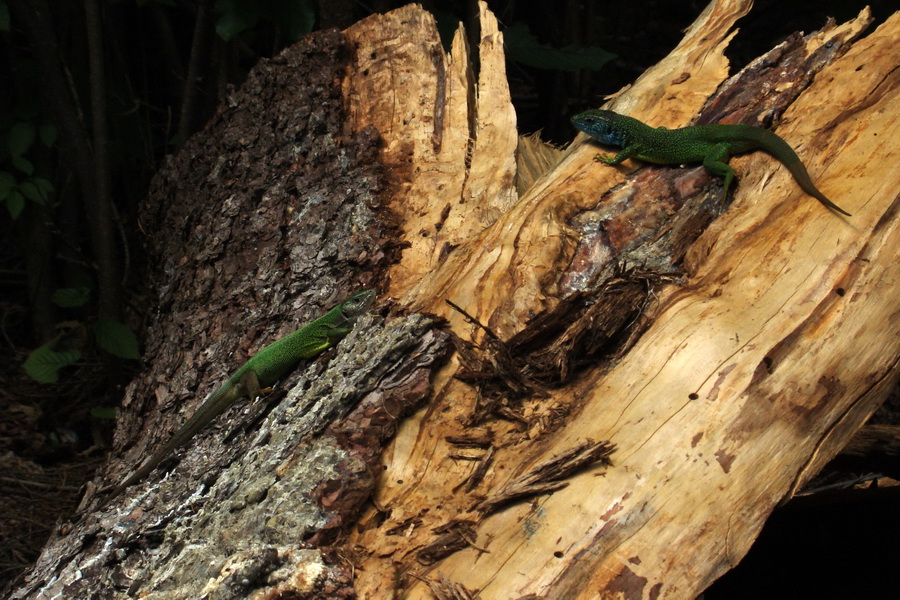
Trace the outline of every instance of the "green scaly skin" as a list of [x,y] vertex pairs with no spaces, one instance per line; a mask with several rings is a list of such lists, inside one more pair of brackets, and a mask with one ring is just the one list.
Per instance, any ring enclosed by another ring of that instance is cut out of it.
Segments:
[[257,397],[261,389],[270,387],[292,370],[300,360],[312,358],[336,344],[350,332],[357,319],[370,307],[375,297],[375,290],[364,290],[355,294],[319,318],[289,335],[265,347],[247,361],[224,383],[207,397],[205,401],[165,445],[148,459],[111,492],[110,499],[126,488],[142,479],[171,454],[185,444],[198,432],[241,397]]
[[852,216],[834,203],[815,187],[804,165],[796,153],[781,137],[766,129],[742,124],[719,124],[691,126],[677,129],[653,128],[636,119],[605,110],[589,110],[572,117],[573,125],[605,145],[623,149],[612,158],[598,155],[595,160],[614,165],[630,157],[648,162],[667,165],[701,162],[712,175],[724,177],[723,197],[727,197],[728,190],[734,178],[734,171],[727,163],[731,155],[759,149],[771,154],[786,166],[802,189],[828,207],[847,216]]

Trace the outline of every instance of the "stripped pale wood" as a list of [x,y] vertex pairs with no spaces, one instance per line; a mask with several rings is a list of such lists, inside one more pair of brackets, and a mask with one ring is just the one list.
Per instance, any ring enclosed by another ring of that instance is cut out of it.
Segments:
[[[840,219],[803,194],[780,164],[759,153],[732,162],[743,181],[735,205],[695,243],[688,257],[689,280],[669,288],[656,305],[651,329],[611,371],[588,371],[565,387],[528,404],[534,415],[562,405],[574,410],[562,428],[549,431],[539,423],[524,436],[515,424],[493,423],[494,466],[472,495],[457,490],[475,466],[454,458],[446,436],[464,434],[476,392],[453,378],[459,363],[451,361],[435,379],[435,396],[427,409],[404,422],[388,456],[376,502],[350,540],[358,558],[357,583],[363,598],[389,597],[400,586],[413,598],[431,597],[425,579],[459,582],[488,600],[537,593],[549,598],[588,598],[619,593],[626,597],[692,598],[743,557],[771,510],[835,454],[897,381],[900,331],[896,300],[900,283],[897,146],[900,132],[896,41],[900,20],[896,15],[824,70],[788,112],[778,132],[799,150],[819,187],[854,216]],[[579,143],[520,199],[514,200],[514,131],[495,21],[482,3],[481,75],[477,87],[471,79],[461,33],[447,56],[440,49],[432,22],[415,6],[362,22],[347,32],[358,45],[361,64],[346,85],[357,128],[373,124],[385,137],[384,161],[399,174],[393,204],[411,246],[392,274],[392,294],[411,308],[445,315],[458,335],[478,338],[482,333],[445,305],[449,298],[506,338],[520,330],[532,315],[556,303],[558,275],[567,269],[576,243],[565,223],[623,177],[619,170],[599,167],[590,160],[597,147]],[[615,107],[655,124],[684,125],[728,74],[723,51],[750,1],[713,1],[672,54],[617,97]],[[535,465],[588,439],[610,439],[618,446],[613,469],[577,475],[564,490],[510,507],[481,521],[476,502]],[[417,562],[417,553],[434,541],[438,527],[467,518],[478,525],[471,546],[427,567]],[[864,14],[852,22],[824,30],[810,45],[858,32],[869,17]],[[467,139],[475,131],[478,137],[466,163]]]

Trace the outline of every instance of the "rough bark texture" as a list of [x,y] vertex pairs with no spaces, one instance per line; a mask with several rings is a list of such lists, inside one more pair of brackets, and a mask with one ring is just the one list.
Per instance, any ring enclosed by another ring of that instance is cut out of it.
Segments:
[[[378,135],[371,127],[354,134],[345,128],[340,83],[353,52],[340,32],[322,32],[258,66],[203,131],[192,138],[156,177],[140,216],[149,258],[146,282],[156,309],[146,331],[145,372],[128,387],[116,446],[130,449],[108,469],[105,483],[114,483],[166,440],[206,396],[260,347],[290,332],[360,288],[378,285],[396,254],[396,225],[389,210],[379,205],[383,174],[377,160]],[[258,421],[247,418],[246,402],[239,402],[187,447],[169,476],[161,468],[104,507],[101,496],[89,493],[82,505],[83,514],[61,530],[13,597],[122,598],[242,598],[253,592],[294,597],[314,589],[333,597],[352,597],[351,565],[338,553],[320,550],[341,536],[372,492],[382,445],[396,432],[396,423],[429,393],[429,371],[444,356],[448,338],[425,316],[401,318],[365,317],[337,348],[302,366],[282,385],[289,393],[276,393],[270,414]]]
[[[387,294],[411,311],[430,311],[447,319],[460,351],[429,379],[446,341],[428,318],[365,319],[332,355],[304,371],[265,421],[228,445],[223,434],[203,434],[162,484],[160,472],[50,545],[17,598],[36,591],[160,598],[231,597],[498,598],[693,598],[744,555],[775,505],[790,496],[842,447],[896,383],[900,372],[900,324],[895,307],[900,275],[900,171],[890,168],[899,138],[898,14],[861,40],[869,16],[786,42],[730,80],[723,52],[749,1],[724,0],[710,4],[673,52],[615,99],[613,109],[672,128],[698,120],[779,124],[776,131],[797,149],[821,190],[854,215],[841,219],[804,194],[781,165],[760,152],[731,161],[741,179],[732,205],[721,203],[721,183],[698,168],[642,168],[632,175],[591,161],[598,148],[579,138],[555,166],[517,195],[515,126],[496,21],[482,3],[476,81],[462,31],[445,55],[431,17],[415,5],[359,22],[341,36],[322,33],[258,68],[241,92],[162,174],[142,220],[151,243],[160,310],[147,345],[148,373],[129,389],[130,411],[143,416],[122,429],[118,441],[136,441],[113,481],[182,420],[164,409],[200,397],[253,351],[362,285],[385,281]],[[386,169],[382,195],[375,169],[375,153]],[[428,406],[401,422],[403,414],[425,397]],[[383,444],[399,422],[398,434],[382,456]],[[397,263],[386,248],[405,248]],[[142,403],[153,389],[157,404]]]
[[[133,416],[158,411],[164,413],[130,421],[117,430],[119,442],[137,441],[120,467],[126,470],[170,432],[171,427],[258,349],[326,311],[355,290],[374,285],[391,258],[393,228],[390,213],[379,205],[382,176],[377,160],[378,135],[371,127],[353,135],[345,135],[339,82],[352,53],[340,33],[322,33],[257,66],[241,89],[233,93],[200,135],[193,136],[153,181],[150,197],[139,215],[150,267],[151,289],[160,295],[152,300],[166,316],[148,325],[145,360],[154,366],[127,392],[124,406]],[[157,419],[166,419],[157,437],[137,435],[142,427],[159,425]]]

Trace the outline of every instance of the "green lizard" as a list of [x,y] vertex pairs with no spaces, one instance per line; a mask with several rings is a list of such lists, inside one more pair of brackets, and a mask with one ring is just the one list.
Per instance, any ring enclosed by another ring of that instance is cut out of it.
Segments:
[[717,124],[692,126],[676,129],[654,128],[636,119],[606,110],[588,110],[571,118],[573,125],[605,145],[622,148],[613,158],[596,155],[595,160],[614,165],[630,157],[657,164],[679,164],[699,162],[713,175],[724,177],[724,198],[734,177],[734,170],[726,163],[731,155],[761,149],[772,155],[785,165],[803,190],[827,206],[847,216],[851,215],[831,201],[815,187],[803,163],[794,151],[781,137],[766,129],[742,124]]
[[350,332],[357,319],[369,308],[375,297],[375,291],[368,289],[359,292],[333,308],[323,316],[285,337],[266,346],[246,362],[224,383],[209,395],[197,410],[160,450],[154,454],[112,491],[110,498],[114,497],[126,488],[142,479],[171,454],[185,444],[199,431],[241,397],[248,396],[252,399],[259,395],[261,388],[269,387],[285,375],[302,359],[312,358],[340,341]]

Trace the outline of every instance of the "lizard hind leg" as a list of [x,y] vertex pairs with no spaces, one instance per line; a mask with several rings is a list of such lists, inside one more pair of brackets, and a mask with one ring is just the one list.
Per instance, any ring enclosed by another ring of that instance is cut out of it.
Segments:
[[735,176],[735,172],[727,163],[730,157],[729,149],[727,144],[721,143],[713,146],[704,158],[703,165],[709,173],[724,178],[722,198],[723,203],[727,201],[728,193]]
[[236,386],[238,390],[238,396],[247,396],[251,402],[255,400],[262,395],[271,391],[271,387],[262,388],[257,375],[253,369],[249,369],[241,377]]
[[[248,411],[250,416],[244,419],[234,427],[225,435],[224,439],[228,442],[232,440],[240,433],[246,430],[260,418],[265,412],[270,401],[268,397],[273,391],[272,387],[261,387],[258,377],[255,371],[251,369],[242,375],[236,386],[239,391],[239,395],[248,397],[249,405]],[[255,404],[257,399],[264,399]]]

